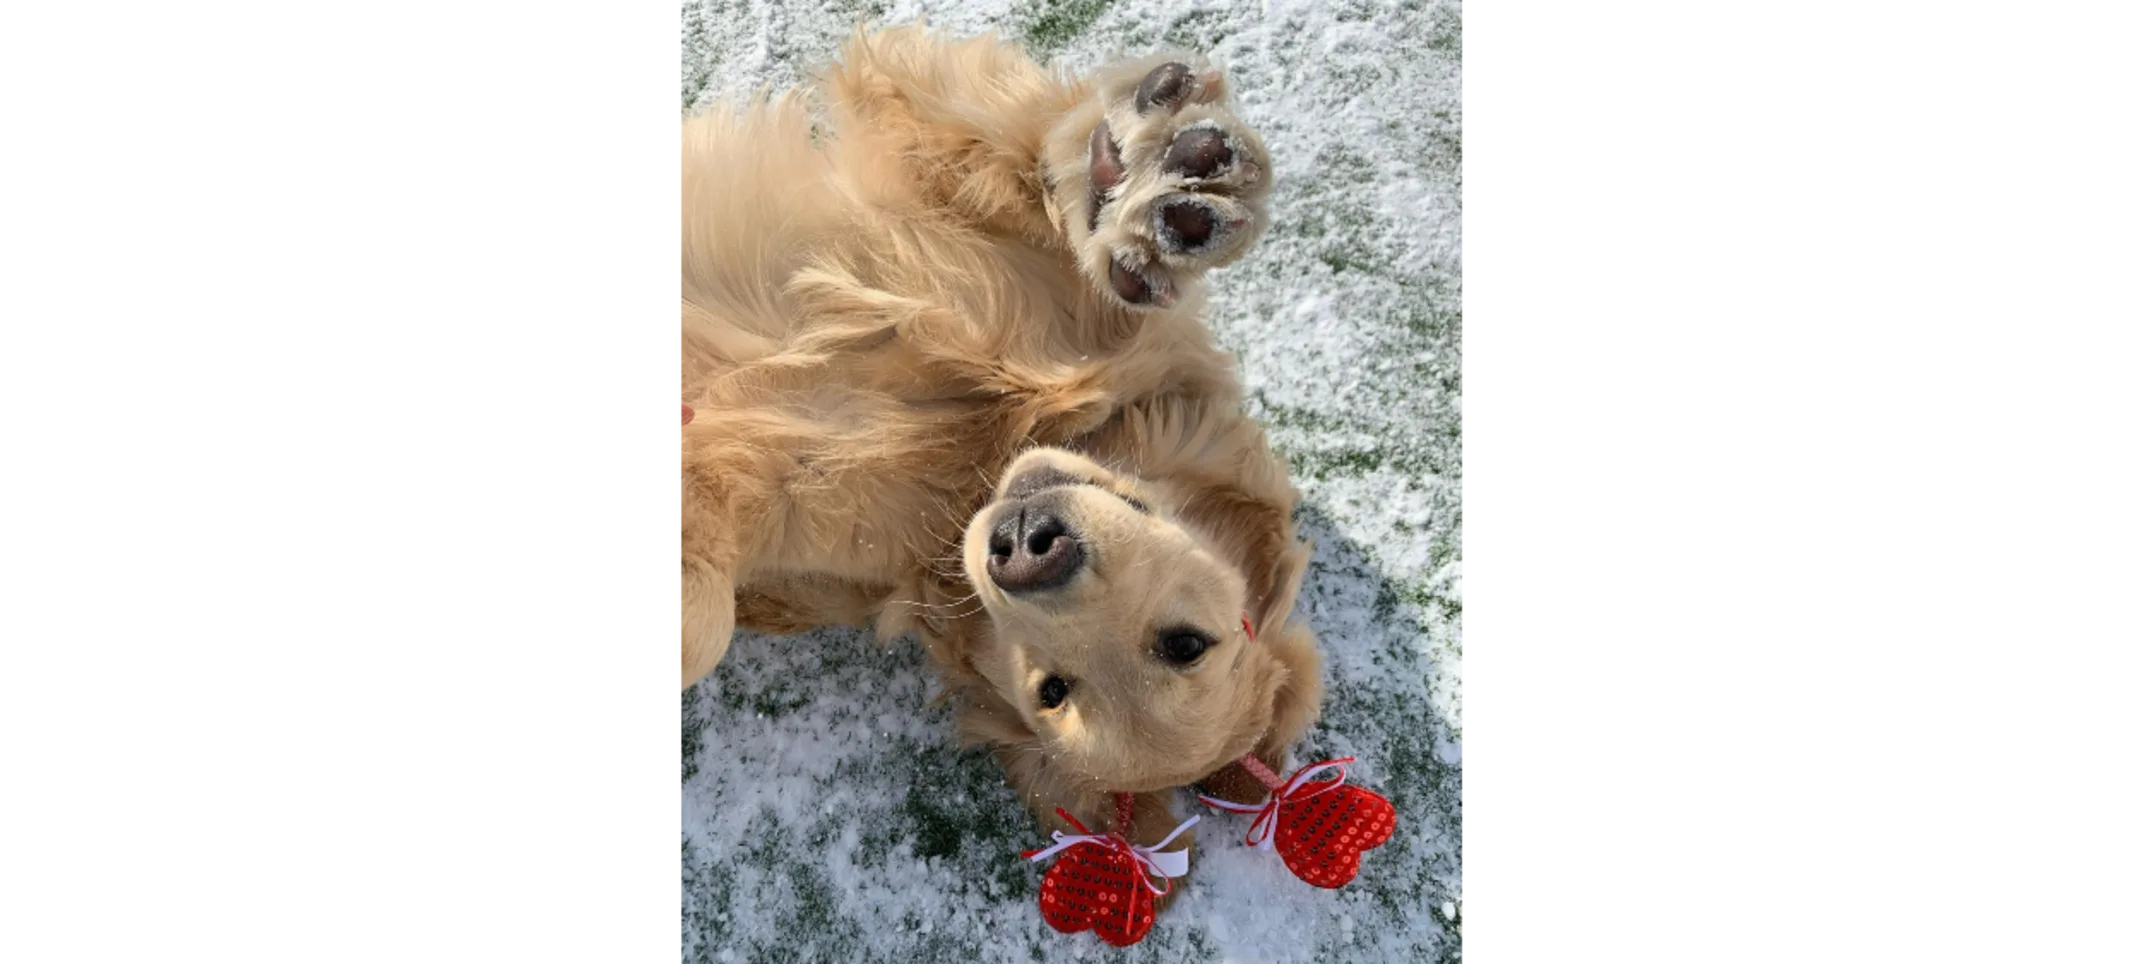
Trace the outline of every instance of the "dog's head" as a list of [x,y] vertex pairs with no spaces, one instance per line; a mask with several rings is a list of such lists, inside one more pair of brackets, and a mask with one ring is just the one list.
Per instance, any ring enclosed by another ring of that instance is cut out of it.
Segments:
[[1057,780],[1088,791],[1139,792],[1195,783],[1249,752],[1279,757],[1313,720],[1320,702],[1319,658],[1312,633],[1287,621],[1308,552],[1294,541],[1284,506],[1236,498],[1185,483],[1146,480],[1107,470],[1089,459],[1058,449],[1037,449],[1018,458],[966,531],[962,548],[966,571],[989,617],[992,641],[971,653],[972,666],[1016,718],[1019,740],[1032,744]]

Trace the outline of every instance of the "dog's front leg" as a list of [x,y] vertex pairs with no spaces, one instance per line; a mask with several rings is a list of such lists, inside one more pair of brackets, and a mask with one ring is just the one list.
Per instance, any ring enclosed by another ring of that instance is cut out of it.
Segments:
[[701,412],[684,430],[681,524],[681,628],[682,687],[688,688],[715,668],[730,647],[736,620],[736,581],[742,559],[741,511],[747,509],[754,486],[749,464],[738,456],[749,447],[733,444],[718,412]]
[[735,591],[732,576],[707,560],[693,560],[687,553],[682,564],[682,686],[688,688],[715,668],[730,646],[735,622]]

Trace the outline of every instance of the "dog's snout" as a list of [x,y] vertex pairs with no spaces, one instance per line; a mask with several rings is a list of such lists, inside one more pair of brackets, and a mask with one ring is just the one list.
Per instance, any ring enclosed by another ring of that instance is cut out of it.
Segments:
[[1030,497],[1048,489],[1078,484],[1083,481],[1060,469],[1049,466],[1042,466],[1024,472],[1014,477],[1004,486],[1002,497],[1006,499],[1021,499]]
[[1084,564],[1084,552],[1076,533],[1055,513],[1043,508],[1027,507],[1021,511],[1008,514],[991,530],[987,566],[989,577],[1003,590],[1014,595],[1060,587],[1069,581]]

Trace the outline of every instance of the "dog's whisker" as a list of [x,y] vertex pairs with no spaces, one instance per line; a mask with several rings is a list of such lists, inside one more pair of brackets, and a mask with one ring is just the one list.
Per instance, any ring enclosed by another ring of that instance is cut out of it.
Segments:
[[917,600],[890,600],[886,601],[886,606],[897,606],[928,610],[947,610],[962,607],[973,601],[973,597],[969,596],[961,599],[940,603],[934,603]]
[[961,584],[969,584],[963,571],[955,569],[948,570],[925,566],[926,570],[944,581]]

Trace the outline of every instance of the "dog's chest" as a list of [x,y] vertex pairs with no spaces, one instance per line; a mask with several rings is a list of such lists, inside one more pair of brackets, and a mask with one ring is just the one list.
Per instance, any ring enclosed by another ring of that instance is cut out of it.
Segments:
[[952,401],[903,399],[859,388],[827,384],[789,403],[797,427],[764,524],[765,568],[790,573],[815,573],[868,583],[897,582],[916,566],[957,569],[957,540],[999,470],[1001,440],[993,437],[986,407]]

